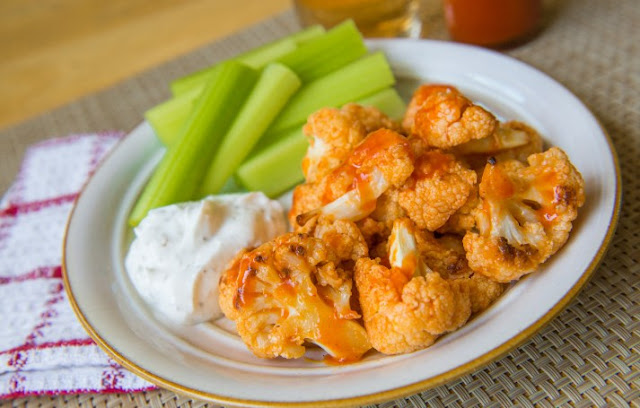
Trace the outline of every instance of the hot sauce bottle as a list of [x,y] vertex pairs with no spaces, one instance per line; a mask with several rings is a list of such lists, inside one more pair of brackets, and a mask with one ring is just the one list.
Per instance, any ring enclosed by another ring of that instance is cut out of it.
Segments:
[[530,38],[536,33],[539,27],[542,13],[542,0],[444,0],[444,10],[449,32],[453,40],[461,42],[496,48],[508,47],[521,43]]

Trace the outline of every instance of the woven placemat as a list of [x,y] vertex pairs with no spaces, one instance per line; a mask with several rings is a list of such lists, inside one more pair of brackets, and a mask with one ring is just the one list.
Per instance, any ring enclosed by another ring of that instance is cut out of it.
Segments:
[[[624,199],[619,226],[607,255],[591,280],[569,307],[531,339],[505,356],[472,373],[443,385],[406,398],[379,404],[378,407],[466,407],[533,406],[552,407],[565,405],[579,407],[640,406],[640,234],[636,228],[640,221],[640,62],[640,5],[637,0],[565,0],[554,3],[545,28],[535,40],[506,53],[542,70],[562,83],[586,103],[607,129],[618,151],[622,168]],[[96,94],[0,133],[0,191],[4,191],[14,176],[26,146],[45,137],[62,136],[72,133],[113,129],[132,129],[141,119],[143,111],[169,95],[165,85],[170,79],[298,29],[293,13],[288,12]],[[213,406],[163,390],[129,395],[95,395],[36,397],[3,402],[1,406],[28,407],[123,407],[140,406],[163,407],[190,407]],[[428,22],[427,35],[431,38],[447,38],[440,17],[432,17]]]

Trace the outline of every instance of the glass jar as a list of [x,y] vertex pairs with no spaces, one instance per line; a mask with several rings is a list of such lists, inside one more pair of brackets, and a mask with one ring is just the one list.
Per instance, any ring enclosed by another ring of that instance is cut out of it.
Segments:
[[461,42],[496,48],[511,46],[525,41],[533,36],[539,28],[542,12],[542,0],[444,0],[444,11],[449,33],[453,40]]

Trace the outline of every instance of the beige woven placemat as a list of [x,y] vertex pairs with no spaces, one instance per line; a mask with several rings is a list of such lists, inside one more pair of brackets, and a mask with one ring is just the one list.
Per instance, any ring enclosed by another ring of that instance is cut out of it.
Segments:
[[[622,169],[624,200],[619,226],[608,253],[591,280],[571,305],[535,336],[507,355],[479,370],[443,385],[406,398],[381,404],[380,407],[465,407],[534,406],[551,407],[564,405],[580,407],[602,406],[640,406],[640,234],[636,228],[640,221],[640,73],[640,3],[636,0],[561,0],[556,3],[546,28],[535,40],[507,53],[540,69],[564,84],[590,107],[610,134],[619,153]],[[240,33],[168,63],[109,89],[0,133],[0,191],[4,191],[13,177],[26,146],[45,137],[62,136],[70,133],[114,129],[131,129],[140,121],[144,110],[166,97],[168,93],[164,85],[170,79],[297,29],[297,24],[292,13],[285,13]],[[132,395],[90,395],[26,398],[3,402],[1,406],[28,407],[129,407],[133,406],[176,407],[213,406],[164,390]],[[427,35],[432,38],[447,38],[440,18],[431,17]]]

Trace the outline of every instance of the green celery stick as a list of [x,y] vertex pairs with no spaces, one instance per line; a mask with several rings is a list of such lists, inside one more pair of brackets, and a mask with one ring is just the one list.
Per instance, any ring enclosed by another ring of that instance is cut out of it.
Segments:
[[326,29],[321,25],[317,24],[308,27],[304,29],[290,35],[288,36],[295,41],[298,46],[312,39],[320,36],[326,32]]
[[252,91],[214,155],[203,182],[199,189],[199,197],[218,193],[228,179],[235,171],[249,153],[257,141],[290,98],[301,85],[301,81],[293,71],[280,63],[273,63],[266,66]]
[[288,54],[280,57],[277,61],[289,67],[299,76],[303,83],[308,83],[324,76],[352,62],[365,55],[367,51],[360,33],[352,20],[348,20],[331,29],[325,34],[309,40]]
[[[300,78],[304,82],[309,82],[323,77],[331,72],[341,68],[366,54],[366,49],[361,36],[353,22],[349,20],[337,26],[323,34],[321,29],[312,27],[273,43],[267,45],[236,58],[242,62],[250,62],[255,68],[260,66],[252,56],[256,54],[261,62],[268,61],[267,57],[275,59],[279,57],[278,61],[292,69]],[[150,110],[146,116],[161,141],[167,146],[171,145],[180,126],[198,94],[195,90],[202,86],[203,81],[215,73],[215,66],[174,81],[171,85],[175,98],[157,106],[159,112],[154,112],[155,107]],[[301,40],[301,46],[284,56],[272,54],[274,49],[278,52],[282,51],[279,47],[279,43],[291,42],[296,43]],[[265,46],[269,52],[264,51]]]
[[280,139],[243,163],[236,172],[236,181],[250,191],[261,191],[269,197],[274,198],[280,195],[302,181],[304,177],[301,168],[301,160],[305,155],[308,147],[308,143],[300,127],[296,127],[282,135]]
[[[289,53],[297,47],[296,43],[293,39],[287,38],[282,39],[268,44],[231,59],[242,63],[255,69],[259,69],[263,66],[281,56]],[[174,96],[179,96],[186,92],[191,91],[196,89],[201,90],[208,79],[215,72],[216,68],[219,64],[214,65],[172,81],[170,85],[171,91]]]
[[234,58],[236,60],[256,69],[260,69],[284,55],[286,55],[297,48],[297,43],[293,38],[287,37],[276,41],[251,50]]
[[[301,162],[306,153],[308,142],[302,131],[302,126],[297,126],[281,134],[275,142],[256,154],[252,154],[238,169],[236,173],[236,180],[249,191],[261,191],[271,197],[277,197],[305,179],[301,169]],[[397,119],[401,118],[407,106],[394,88],[388,88],[356,101],[360,105],[376,107],[392,118]]]
[[[316,25],[253,49],[248,51],[233,58],[233,59],[243,63],[255,69],[259,69],[283,56],[287,55],[297,48],[299,44],[303,44],[318,36],[322,36],[326,30],[321,26]],[[175,80],[170,85],[171,90],[173,95],[179,95],[189,90],[202,86],[211,72],[219,64],[216,64]]]
[[[362,37],[352,20],[347,20],[323,34],[321,30],[311,28],[262,47],[267,49],[267,52],[260,49],[241,55],[237,59],[255,68],[259,68],[266,63],[274,61],[282,63],[292,69],[304,83],[312,81],[361,57],[366,54],[366,47]],[[188,89],[192,89],[205,79],[209,68],[175,81],[171,85],[172,92],[176,95]],[[282,43],[288,42],[291,48],[286,52]]]
[[[153,128],[156,135],[165,146],[169,146],[173,144],[178,136],[181,129],[189,115],[193,109],[197,98],[202,89],[198,88],[187,91],[151,108],[145,112],[144,116]],[[212,72],[212,76],[209,80],[213,80],[215,72]]]
[[235,61],[228,61],[221,64],[219,73],[207,85],[198,99],[194,108],[182,130],[178,140],[167,151],[145,187],[129,217],[129,225],[136,226],[151,209],[178,202],[193,199],[215,150],[245,101],[258,77],[258,73],[253,69]]
[[380,51],[360,59],[315,81],[305,85],[293,96],[287,105],[274,121],[264,136],[254,148],[258,150],[271,143],[279,135],[289,128],[303,124],[310,114],[323,107],[331,106],[336,107],[361,98],[393,85],[395,81],[393,74],[385,57]]

